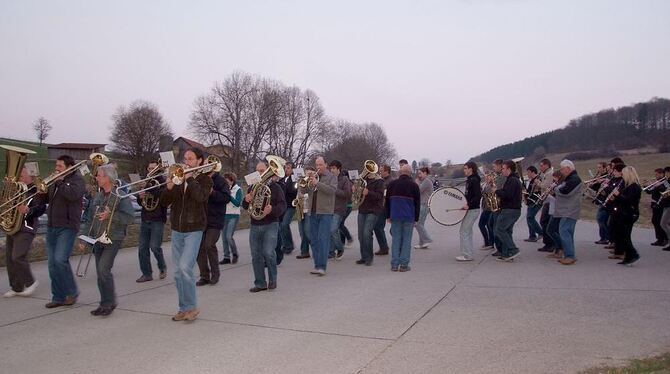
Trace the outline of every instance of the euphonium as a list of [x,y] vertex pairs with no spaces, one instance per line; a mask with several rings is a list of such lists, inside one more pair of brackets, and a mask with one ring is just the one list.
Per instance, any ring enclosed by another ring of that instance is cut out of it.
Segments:
[[4,180],[1,182],[2,190],[0,197],[0,201],[3,206],[8,203],[12,205],[6,209],[5,208],[0,216],[0,226],[7,235],[13,235],[19,231],[24,219],[24,215],[19,212],[18,208],[20,204],[15,203],[16,200],[26,193],[28,189],[25,184],[19,181],[22,170],[28,154],[35,154],[33,151],[17,147],[6,145],[0,146],[6,150],[6,167]]
[[365,179],[368,174],[376,174],[378,171],[378,165],[374,161],[370,160],[366,160],[364,163],[364,168],[358,179],[354,180],[354,190],[352,194],[352,203],[356,205],[361,205],[365,198],[363,194],[364,189],[367,187],[367,182]]
[[[164,167],[161,160],[159,160],[156,167],[155,167],[147,174],[147,178],[149,178],[144,187],[144,189],[154,189],[161,183],[155,178],[164,173]],[[146,193],[141,201],[141,205],[145,210],[150,212],[156,210],[158,207],[160,202],[159,200],[159,196],[152,193]]]
[[252,219],[259,220],[263,219],[267,215],[264,211],[266,206],[271,202],[271,190],[268,185],[271,178],[276,175],[281,178],[285,176],[282,159],[276,156],[269,155],[265,158],[268,162],[269,167],[261,176],[261,180],[253,185],[251,193],[252,199],[249,209],[250,215]]

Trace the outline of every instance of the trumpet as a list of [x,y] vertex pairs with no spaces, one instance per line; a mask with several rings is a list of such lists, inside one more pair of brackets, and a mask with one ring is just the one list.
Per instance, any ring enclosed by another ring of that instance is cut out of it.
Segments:
[[663,178],[657,180],[649,184],[642,189],[645,192],[653,190],[661,184],[667,181],[667,177],[663,177]]
[[610,178],[611,176],[607,174],[605,175],[600,176],[587,180],[583,181],[583,182],[585,185],[590,186],[593,184],[598,183]]

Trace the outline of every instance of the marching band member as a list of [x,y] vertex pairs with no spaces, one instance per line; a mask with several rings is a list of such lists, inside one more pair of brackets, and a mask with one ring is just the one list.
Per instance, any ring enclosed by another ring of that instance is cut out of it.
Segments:
[[640,257],[631,240],[631,235],[634,223],[639,219],[639,204],[641,196],[641,188],[639,182],[639,178],[635,169],[631,166],[624,166],[618,163],[613,169],[621,173],[622,180],[622,184],[615,189],[612,193],[613,196],[610,202],[613,206],[612,213],[612,233],[615,245],[615,253],[613,257],[623,256],[623,261],[617,263],[623,265],[630,265],[637,261]]
[[[367,266],[371,266],[374,258],[373,245],[373,231],[379,215],[383,209],[384,191],[385,187],[384,182],[377,174],[369,173],[366,176],[367,185],[363,192],[364,199],[358,208],[358,236],[360,247],[360,253],[361,257],[355,264],[363,264]],[[352,192],[354,192],[355,186],[352,186]]]
[[[271,195],[269,204],[265,205],[264,210],[265,216],[261,219],[251,219],[249,238],[254,276],[254,286],[248,291],[255,293],[269,289],[275,289],[277,286],[277,262],[276,258],[277,254],[275,250],[279,237],[279,222],[286,209],[286,205],[285,196],[282,188],[277,182],[280,177],[273,175],[267,185],[270,190]],[[251,193],[253,186],[250,186],[241,207],[245,209],[253,208],[253,201],[254,197]],[[261,176],[266,171],[268,166],[264,161],[260,161],[256,166],[256,170]],[[266,266],[269,274],[266,279],[265,271]]]
[[200,245],[197,262],[200,273],[200,279],[196,282],[196,286],[202,286],[207,284],[214,285],[218,283],[220,276],[220,270],[218,260],[218,251],[216,246],[223,228],[226,211],[226,205],[230,202],[231,198],[230,192],[228,184],[219,172],[212,170],[208,174],[211,179],[213,186],[209,193],[207,204],[207,210],[206,225]]
[[576,223],[579,218],[581,209],[582,187],[582,182],[578,175],[573,162],[567,159],[560,162],[560,171],[564,178],[563,182],[555,188],[556,203],[554,217],[560,218],[559,227],[560,242],[564,258],[557,260],[563,265],[573,265],[576,261],[574,238],[574,232]]
[[[547,221],[546,227],[544,231],[545,235],[550,236],[550,241],[553,251],[546,256],[549,258],[553,258],[559,260],[563,258],[563,252],[559,230],[559,226],[561,218],[555,216],[556,201],[555,192],[548,193],[545,201],[545,205],[548,206]],[[558,170],[553,172],[551,178],[553,185],[558,186],[564,178],[560,170]]]
[[308,190],[307,188],[310,202],[310,240],[312,244],[313,253],[314,269],[309,273],[323,276],[326,274],[328,256],[331,246],[331,232],[335,200],[335,194],[338,183],[337,177],[329,171],[326,163],[323,157],[320,156],[316,158],[316,174],[309,175]]
[[281,183],[283,184],[285,192],[285,200],[287,203],[287,209],[280,223],[280,239],[281,245],[280,249],[283,254],[290,254],[294,249],[294,244],[290,225],[293,220],[295,213],[295,209],[290,203],[296,198],[297,194],[296,184],[297,180],[293,174],[294,165],[292,162],[288,162],[284,165],[285,177],[281,179]]
[[[667,197],[661,200],[661,204],[663,207],[663,213],[661,217],[660,225],[664,230],[667,236],[670,237],[670,198]],[[670,181],[670,166],[664,167],[665,177]],[[670,246],[666,246],[668,247],[663,248],[663,251],[670,251]],[[670,188],[670,186],[666,185],[666,188]]]
[[[39,283],[33,276],[27,257],[32,245],[33,240],[35,236],[38,222],[37,220],[46,210],[46,205],[42,199],[34,198],[16,208],[24,217],[21,227],[17,233],[6,236],[6,261],[7,273],[11,289],[4,294],[4,297],[23,296],[29,296],[34,293]],[[19,179],[20,182],[25,184],[29,190],[34,189],[33,178],[25,166],[21,172]]]
[[526,190],[528,198],[532,198],[526,200],[527,206],[526,222],[529,230],[529,237],[523,241],[530,242],[536,242],[542,234],[542,229],[535,217],[542,207],[531,202],[533,196],[540,188],[540,181],[537,168],[531,165],[526,170],[529,181]]
[[224,226],[222,231],[223,237],[223,259],[218,264],[236,264],[239,258],[236,243],[233,236],[240,218],[241,208],[243,197],[241,188],[237,183],[237,174],[230,172],[224,174],[224,178],[229,187],[231,198],[226,207],[226,213],[224,217]]
[[[182,184],[175,185],[170,175],[167,179],[167,188],[162,194],[160,200],[161,204],[171,209],[171,217],[172,259],[175,270],[175,284],[178,292],[179,308],[178,313],[172,317],[172,321],[191,321],[196,319],[199,313],[197,306],[196,281],[193,270],[196,262],[203,233],[206,229],[207,211],[207,202],[213,186],[212,180],[206,173],[199,173],[195,178],[193,173],[186,173]],[[197,148],[190,148],[184,152],[184,163],[186,168],[191,168],[202,165],[205,159],[202,151]]]
[[347,175],[342,174],[342,163],[336,159],[330,162],[329,166],[331,173],[337,177],[337,188],[335,192],[335,201],[333,219],[331,229],[331,256],[338,260],[343,257],[344,242],[341,237],[340,230],[341,225],[346,213],[348,203],[351,202],[351,198],[352,192],[351,183]]
[[[158,199],[166,187],[160,187],[144,192],[140,192],[137,201],[142,207],[141,214],[140,234],[139,237],[138,250],[139,264],[142,275],[135,281],[139,283],[153,280],[152,274],[151,253],[153,253],[156,260],[160,279],[166,278],[166,265],[162,248],[164,226],[167,220],[167,207],[160,205],[155,209],[150,211],[145,208],[143,202],[150,194],[154,199]],[[148,163],[147,171],[150,172],[158,166],[158,162],[152,161]],[[161,174],[155,178],[158,183],[162,183],[166,180]]]
[[[504,185],[506,181],[507,177],[502,171],[503,167],[503,159],[497,159],[492,163],[493,171],[493,186],[495,190],[501,189]],[[491,255],[495,257],[500,257],[503,255],[501,247],[501,243],[498,238],[497,235],[496,223],[499,216],[501,209],[496,212],[492,212],[490,219],[490,225],[494,232],[494,246],[497,250]]]
[[432,238],[425,227],[425,222],[429,212],[428,205],[428,201],[433,191],[433,184],[430,177],[430,171],[427,167],[423,167],[418,170],[417,177],[421,195],[421,211],[419,219],[415,225],[417,232],[419,235],[419,244],[414,247],[416,249],[427,249],[432,242]]
[[[310,200],[307,192],[307,188],[298,187],[298,192],[297,196],[303,199],[302,210],[303,208],[303,219],[298,221],[299,234],[301,238],[300,254],[295,257],[298,259],[303,259],[310,258],[310,212]],[[316,172],[315,167],[308,166],[304,168],[306,174]]]
[[474,223],[479,215],[480,207],[480,201],[482,196],[481,191],[481,179],[478,174],[477,170],[477,166],[475,162],[469,161],[462,167],[467,178],[465,191],[466,203],[463,207],[467,212],[461,223],[459,232],[460,240],[461,256],[456,257],[456,261],[471,261],[474,259],[473,248],[473,239],[472,235]]
[[[389,247],[388,242],[386,236],[385,227],[387,218],[384,208],[379,216],[376,224],[373,231],[379,245],[379,249],[378,252],[375,252],[375,255],[387,255],[389,252]],[[391,167],[388,165],[381,165],[379,168],[380,175],[384,182],[385,189],[384,190],[384,196],[386,193],[386,188],[393,179],[391,173]]]
[[[73,305],[77,300],[79,293],[69,261],[73,248],[75,239],[80,226],[80,219],[82,211],[82,199],[86,189],[84,180],[80,172],[76,171],[65,176],[58,178],[55,183],[50,186],[44,198],[48,204],[47,210],[48,224],[46,240],[47,248],[49,274],[51,281],[52,300],[44,306],[50,308]],[[60,173],[76,163],[70,155],[61,155],[56,161],[55,172]]]
[[493,213],[489,201],[486,197],[487,195],[492,193],[494,186],[493,178],[489,174],[485,174],[484,177],[485,181],[483,184],[481,204],[481,213],[478,225],[484,239],[484,244],[480,249],[484,250],[493,249],[495,241],[494,233],[492,225],[491,216]]
[[[550,252],[554,251],[556,246],[560,246],[560,243],[555,244],[551,235],[547,235],[547,228],[549,224],[550,218],[553,213],[549,213],[550,206],[548,201],[546,199],[542,205],[540,212],[540,225],[542,229],[542,236],[543,246],[537,250],[543,252]],[[539,177],[540,181],[539,185],[540,187],[539,192],[542,194],[548,190],[552,183],[554,171],[550,160],[544,157],[539,164]]]
[[385,199],[385,215],[391,224],[392,240],[392,247],[391,270],[402,272],[410,271],[411,243],[414,223],[419,221],[421,201],[419,186],[411,179],[411,167],[408,165],[403,165],[400,170],[400,175],[398,179],[391,181],[387,187]]
[[509,160],[503,162],[501,169],[502,175],[506,178],[503,186],[495,191],[496,196],[500,198],[500,210],[496,219],[494,227],[496,239],[500,245],[500,256],[498,260],[508,262],[512,262],[520,253],[513,240],[513,226],[520,216],[521,203],[522,197],[522,184],[520,178],[515,177],[516,165],[513,161]]
[[652,184],[657,184],[643,189],[646,193],[651,195],[652,203],[651,201],[652,217],[651,221],[654,226],[656,241],[650,244],[653,246],[660,246],[662,247],[668,245],[668,237],[660,224],[664,209],[663,205],[660,201],[662,192],[666,191],[667,178],[665,179],[663,168],[657,168],[655,171],[655,180]]
[[[134,221],[134,210],[128,198],[121,199],[116,193],[115,187],[118,179],[117,170],[111,165],[102,165],[97,167],[95,178],[100,189],[92,203],[93,209],[98,212],[82,227],[81,233],[86,234],[90,232],[105,235],[110,239],[112,243],[107,243],[97,240],[91,249],[95,257],[95,261],[97,277],[97,283],[101,299],[98,308],[89,312],[95,316],[107,316],[111,314],[117,305],[113,275],[111,271],[117,254],[121,247],[126,234],[127,226]],[[85,248],[85,244],[81,241],[78,246],[82,252]]]

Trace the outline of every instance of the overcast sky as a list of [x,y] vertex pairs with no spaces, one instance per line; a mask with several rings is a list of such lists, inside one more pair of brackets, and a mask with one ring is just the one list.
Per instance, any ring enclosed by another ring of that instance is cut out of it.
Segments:
[[55,127],[47,142],[107,142],[111,117],[116,108],[138,99],[155,102],[178,136],[185,135],[193,100],[237,69],[313,90],[320,96],[328,116],[359,122],[382,123],[401,158],[461,162],[492,147],[566,125],[570,119],[594,111],[670,95],[670,1],[559,0],[555,1],[494,0],[428,1],[253,1],[50,1],[0,0],[0,136],[35,139],[30,123],[42,115]]

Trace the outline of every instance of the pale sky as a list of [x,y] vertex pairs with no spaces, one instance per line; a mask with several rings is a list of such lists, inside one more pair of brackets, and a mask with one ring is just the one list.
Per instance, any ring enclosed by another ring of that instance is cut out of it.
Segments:
[[178,135],[185,135],[193,100],[237,69],[317,92],[329,116],[357,122],[377,122],[383,125],[401,158],[461,162],[495,146],[564,126],[569,120],[594,111],[670,95],[670,1],[561,0],[359,1],[49,1],[0,0],[0,136],[34,140],[31,122],[43,115],[55,127],[47,142],[108,142],[112,114],[120,106],[141,98],[155,103]]

